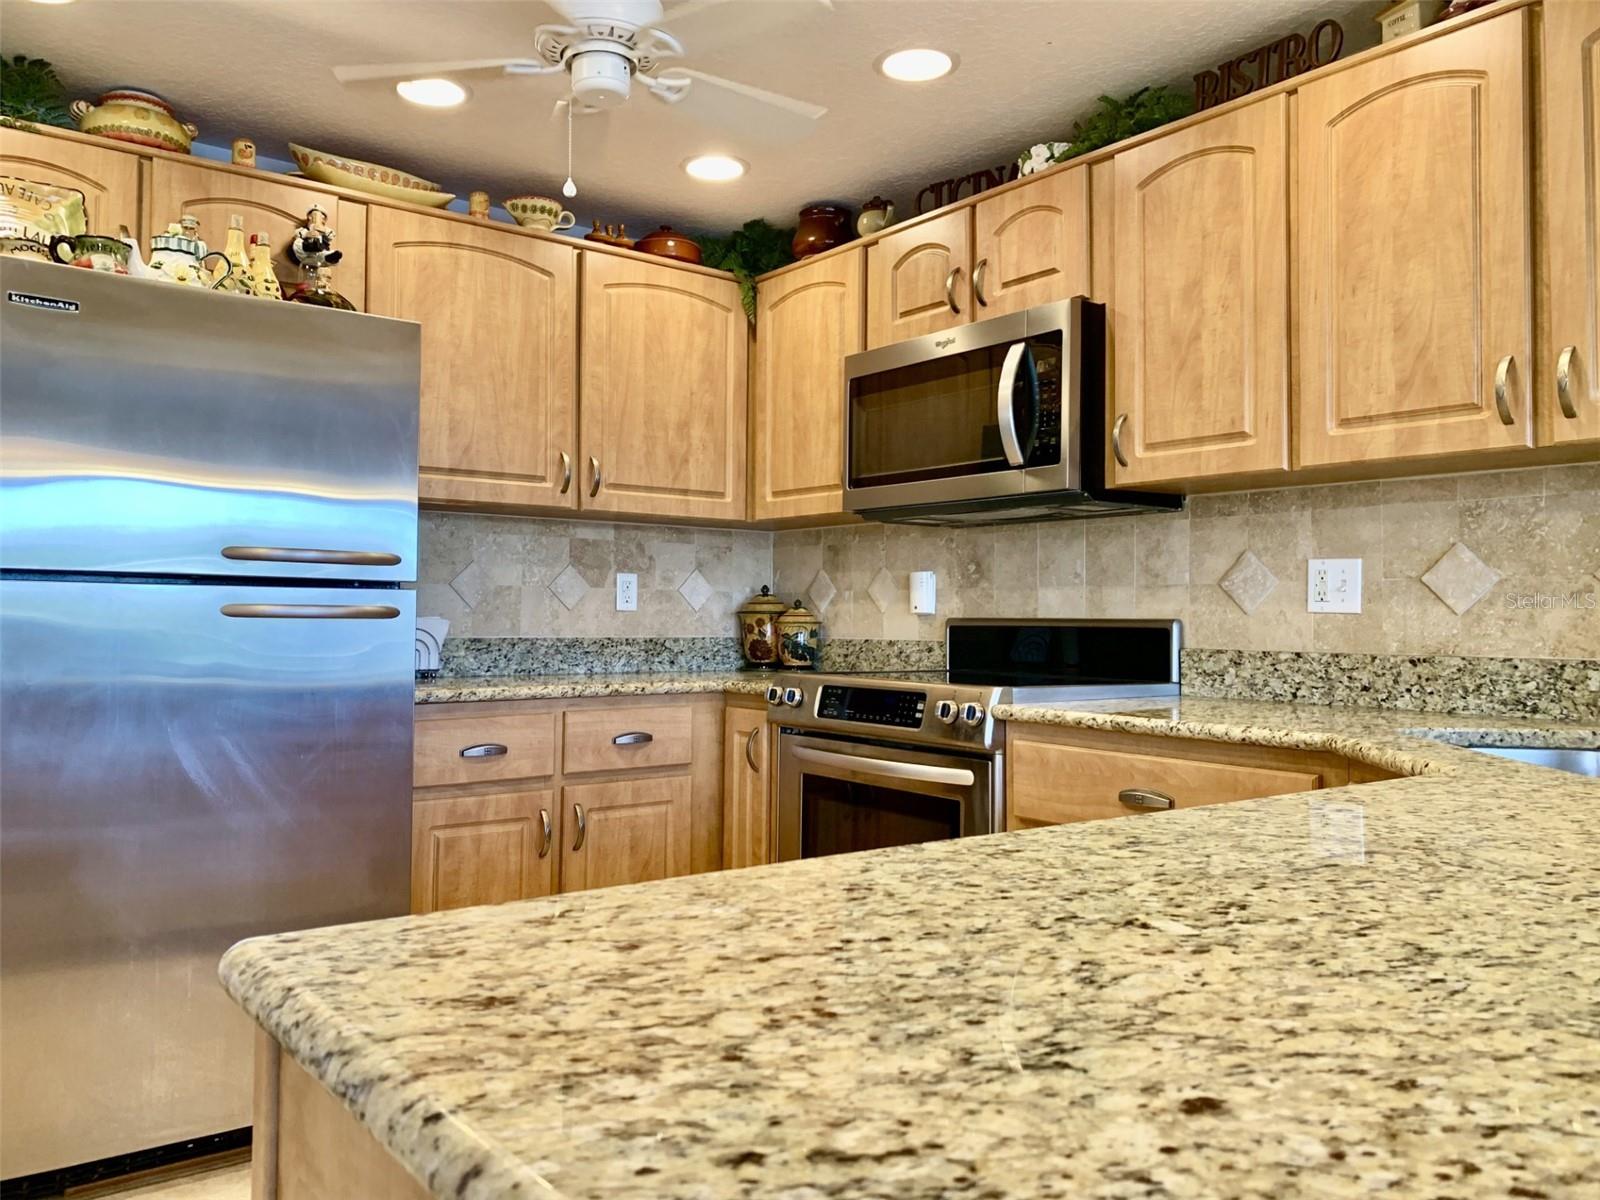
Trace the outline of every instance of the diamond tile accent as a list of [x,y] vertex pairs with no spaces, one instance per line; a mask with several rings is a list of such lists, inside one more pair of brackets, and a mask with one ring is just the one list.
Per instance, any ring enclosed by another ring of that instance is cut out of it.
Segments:
[[1277,579],[1260,559],[1251,550],[1244,550],[1219,581],[1219,585],[1245,614],[1250,615],[1267,599],[1276,587]]
[[589,590],[589,586],[577,569],[570,562],[548,586],[550,590],[567,609],[571,610],[580,603]]
[[818,570],[807,589],[813,612],[819,615],[825,612],[828,606],[837,595],[837,588],[825,570]]
[[1486,564],[1473,551],[1457,540],[1420,579],[1447,606],[1459,616],[1470,609],[1489,592],[1502,577],[1501,573]]
[[867,593],[881,613],[885,613],[896,596],[896,587],[894,579],[885,568],[880,568],[867,588]]
[[679,586],[678,591],[692,610],[699,611],[714,593],[714,589],[698,569],[694,569]]
[[450,587],[469,608],[473,608],[482,599],[484,583],[483,572],[475,559],[451,580]]

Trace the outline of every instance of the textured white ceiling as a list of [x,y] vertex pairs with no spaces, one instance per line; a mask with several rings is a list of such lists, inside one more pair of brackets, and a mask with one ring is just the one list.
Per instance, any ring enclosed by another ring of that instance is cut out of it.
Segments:
[[[802,141],[775,144],[756,136],[720,135],[637,88],[625,108],[606,118],[603,138],[583,118],[577,123],[577,214],[581,221],[627,219],[631,232],[663,220],[691,229],[720,231],[758,214],[783,224],[807,201],[832,198],[855,206],[875,192],[900,200],[902,216],[924,183],[1007,162],[1033,141],[1062,138],[1101,93],[1123,94],[1149,82],[1186,82],[1194,72],[1327,15],[1343,21],[1349,35],[1346,52],[1377,40],[1370,0],[835,0],[831,11],[817,0],[735,0],[678,28],[689,50],[688,65],[827,106],[830,111]],[[469,103],[455,111],[425,111],[400,101],[389,84],[340,85],[329,72],[332,65],[531,55],[533,27],[560,18],[539,0],[83,0],[61,7],[5,0],[0,5],[0,51],[46,57],[77,95],[120,84],[145,87],[166,96],[212,145],[252,135],[264,154],[285,158],[288,140],[408,169],[458,192],[484,187],[496,198],[534,190],[554,195],[565,173],[565,126],[549,119],[564,76],[474,79]],[[959,70],[935,84],[906,85],[885,80],[872,65],[885,51],[926,44],[959,54]],[[680,169],[685,157],[711,150],[733,153],[752,165],[744,180],[715,186],[689,180]]]

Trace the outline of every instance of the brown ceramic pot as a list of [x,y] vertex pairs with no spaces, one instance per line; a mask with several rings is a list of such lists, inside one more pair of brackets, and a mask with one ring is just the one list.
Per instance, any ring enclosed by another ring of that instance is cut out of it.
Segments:
[[634,246],[635,250],[698,265],[702,260],[700,247],[685,235],[663,224],[657,230],[638,239]]
[[817,204],[807,206],[800,211],[798,224],[791,248],[796,259],[801,259],[840,245],[849,240],[850,210],[835,204]]

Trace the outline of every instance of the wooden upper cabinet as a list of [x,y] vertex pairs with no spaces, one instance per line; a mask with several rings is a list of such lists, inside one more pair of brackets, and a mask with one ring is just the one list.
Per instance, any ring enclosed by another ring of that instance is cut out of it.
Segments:
[[723,778],[724,812],[722,866],[732,868],[765,864],[772,860],[772,828],[769,783],[769,728],[765,706],[739,704],[730,698],[724,714],[723,749]]
[[1074,167],[989,197],[979,197],[974,207],[974,237],[972,285],[977,320],[1090,292],[1090,211],[1087,167]]
[[1113,341],[1112,426],[1125,463],[1113,461],[1113,484],[1123,486],[1287,469],[1289,412],[1288,275],[1289,159],[1288,98],[1277,95],[1119,153],[1113,160],[1113,212],[1110,331]]
[[561,790],[565,807],[560,884],[563,892],[649,881],[687,874],[691,871],[691,791],[689,774],[566,786]]
[[1544,444],[1600,439],[1600,220],[1597,181],[1600,177],[1600,0],[1565,0],[1543,6],[1543,24],[1543,269],[1548,288],[1548,336],[1535,377],[1539,382],[1540,441]]
[[525,235],[419,213],[374,207],[369,222],[369,302],[373,313],[419,321],[422,327],[419,494],[424,503],[563,508],[575,506],[577,489],[573,356],[576,339],[576,249]]
[[970,207],[962,207],[939,217],[921,221],[885,235],[869,245],[867,252],[867,346],[874,348],[967,323],[973,319],[969,267],[971,261],[972,215]]
[[38,182],[75,188],[84,194],[88,231],[115,236],[123,225],[135,236],[140,235],[140,160],[137,154],[11,128],[0,128],[0,173]]
[[554,803],[552,790],[548,788],[500,793],[428,798],[414,801],[411,882],[411,912],[419,913],[544,896],[554,891]]
[[279,175],[267,173],[237,173],[200,164],[154,159],[150,164],[150,189],[144,208],[146,249],[150,235],[161,231],[187,213],[199,219],[201,236],[211,250],[224,249],[231,216],[243,217],[246,236],[266,231],[272,244],[274,268],[281,284],[298,282],[299,269],[286,256],[295,229],[305,224],[306,214],[314,204],[326,210],[335,233],[335,248],[342,252],[341,262],[332,268],[333,287],[359,309],[366,310],[366,205],[298,185]]
[[858,249],[809,263],[760,284],[758,295],[756,378],[752,396],[754,496],[751,515],[758,520],[842,512],[842,465],[843,357],[863,350],[864,251]]
[[745,519],[748,325],[735,281],[613,255],[585,253],[582,292],[582,422],[581,505],[586,509],[624,514],[741,520]]
[[1298,93],[1299,389],[1298,458],[1305,466],[1389,460],[1530,445],[1531,268],[1526,80],[1526,10],[1518,10],[1308,82]]

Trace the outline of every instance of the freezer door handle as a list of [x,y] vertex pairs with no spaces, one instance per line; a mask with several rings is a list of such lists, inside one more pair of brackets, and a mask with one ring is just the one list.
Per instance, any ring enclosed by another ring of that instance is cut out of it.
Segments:
[[400,555],[387,552],[309,548],[234,545],[222,548],[221,555],[227,559],[241,561],[346,565],[361,566],[391,566],[401,564]]
[[234,618],[383,620],[400,617],[400,609],[394,606],[378,604],[344,605],[246,603],[222,604],[220,611],[224,616]]

